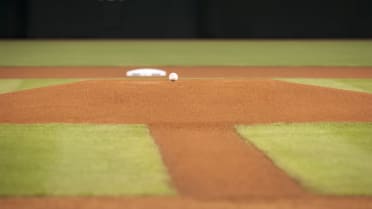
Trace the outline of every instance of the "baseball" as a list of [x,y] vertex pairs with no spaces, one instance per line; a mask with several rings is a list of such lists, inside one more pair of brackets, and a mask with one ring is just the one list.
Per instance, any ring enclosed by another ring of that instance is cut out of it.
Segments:
[[177,81],[178,79],[178,74],[173,72],[169,74],[169,80],[172,81]]

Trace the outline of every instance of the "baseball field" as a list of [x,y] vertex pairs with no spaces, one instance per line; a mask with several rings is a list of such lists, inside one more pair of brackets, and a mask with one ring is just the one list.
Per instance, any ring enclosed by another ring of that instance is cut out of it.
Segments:
[[[16,41],[0,41],[0,209],[43,208],[144,208],[178,208],[182,209],[255,208],[269,209],[278,208],[314,208],[329,209],[372,208],[372,40],[272,40],[196,41],[174,40],[162,41],[140,40],[120,40],[100,41],[94,40],[54,41],[50,40]],[[140,67],[159,68],[179,74],[179,81],[171,82],[166,78],[125,78],[126,71]]]

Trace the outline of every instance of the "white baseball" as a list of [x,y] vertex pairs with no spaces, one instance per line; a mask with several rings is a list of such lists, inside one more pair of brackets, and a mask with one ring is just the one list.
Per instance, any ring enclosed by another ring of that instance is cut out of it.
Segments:
[[169,80],[172,81],[177,81],[178,79],[178,74],[173,72],[169,74]]

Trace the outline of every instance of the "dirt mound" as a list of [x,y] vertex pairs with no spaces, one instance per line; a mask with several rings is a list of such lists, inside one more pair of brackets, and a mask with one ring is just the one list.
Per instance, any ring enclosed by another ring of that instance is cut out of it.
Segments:
[[93,80],[76,83],[0,95],[0,122],[21,123],[73,122],[78,123],[150,123],[154,124],[165,123],[197,123],[224,124],[313,121],[372,121],[372,94],[361,93],[295,84],[271,80],[186,80],[173,83],[160,80],[143,81],[133,80]]

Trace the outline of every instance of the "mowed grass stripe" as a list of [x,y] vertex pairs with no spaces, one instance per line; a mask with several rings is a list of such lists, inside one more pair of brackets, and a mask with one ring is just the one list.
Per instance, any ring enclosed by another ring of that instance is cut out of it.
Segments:
[[44,87],[55,85],[57,85],[81,81],[84,79],[0,79],[0,94],[5,93],[13,92],[30,89]]
[[0,41],[0,66],[162,66],[277,66],[372,66],[372,41],[368,40],[333,40],[329,41],[321,40],[244,40],[236,41],[220,40],[198,41],[157,40],[153,41],[129,40],[107,40],[99,41],[95,40],[63,41],[40,40],[24,41],[7,41]]
[[340,89],[347,90],[362,92],[368,93],[372,93],[372,79],[331,79],[315,78],[317,79],[309,78],[280,78],[279,80],[296,83],[302,84],[319,86],[324,87]]
[[158,150],[149,133],[148,128],[144,125],[110,125],[66,124],[35,124],[25,125],[3,124],[0,128],[0,196],[32,196],[37,195],[56,196],[102,195],[106,196],[129,195],[172,195],[176,193],[170,185],[170,179],[163,164]]
[[237,126],[237,130],[248,143],[252,143],[261,150],[265,152],[274,162],[278,166],[284,170],[290,175],[301,182],[305,187],[315,192],[334,195],[372,195],[372,123],[306,123],[304,124],[278,124],[243,126]]

